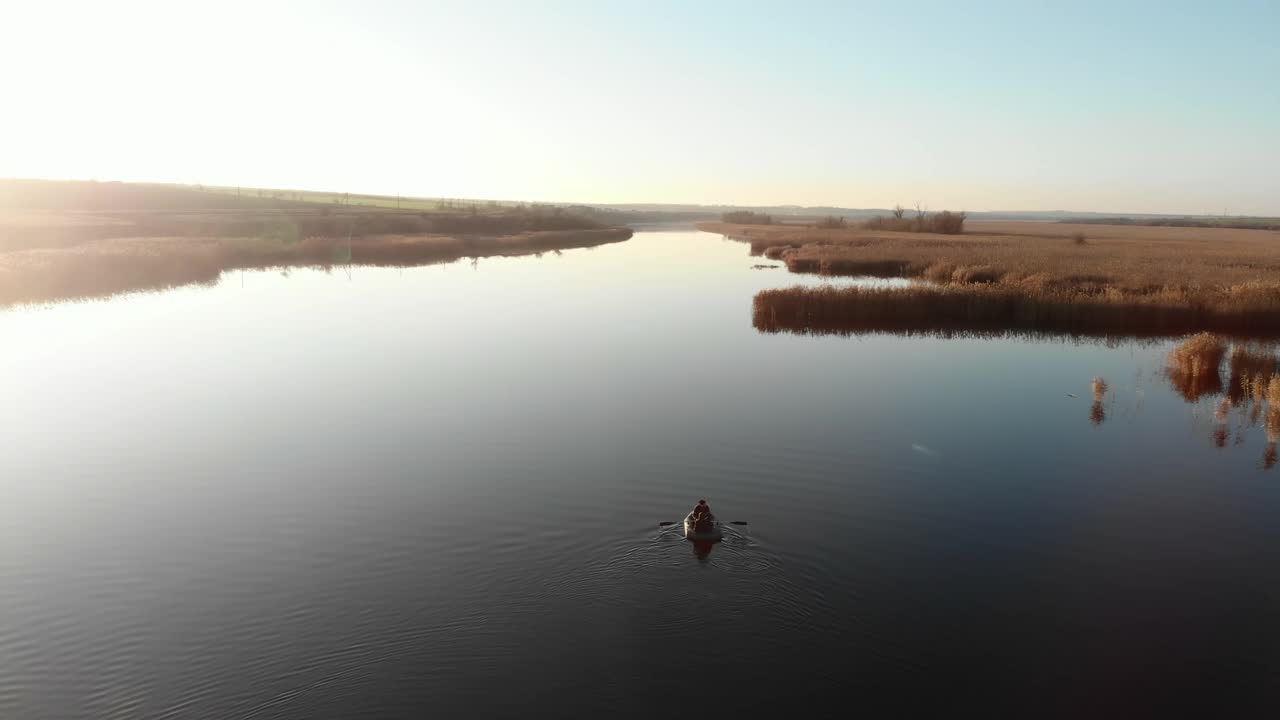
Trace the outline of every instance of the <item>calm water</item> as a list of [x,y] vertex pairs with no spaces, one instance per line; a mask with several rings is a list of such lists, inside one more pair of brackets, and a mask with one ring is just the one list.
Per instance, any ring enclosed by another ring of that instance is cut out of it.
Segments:
[[[873,708],[1019,708],[1024,716],[1180,712],[1199,704],[1221,716],[1273,716],[1280,700],[1280,470],[1263,469],[1267,433],[1240,409],[1215,419],[1213,398],[1187,404],[1160,374],[1167,345],[762,335],[751,327],[751,298],[758,289],[819,280],[754,268],[745,246],[695,232],[641,232],[627,243],[554,255],[418,268],[228,274],[218,286],[0,313],[0,432],[0,718],[621,717],[782,709],[823,716]],[[706,554],[657,522],[678,519],[703,495],[723,520],[746,520]],[[1110,383],[1098,418],[1088,383],[1099,374]]]

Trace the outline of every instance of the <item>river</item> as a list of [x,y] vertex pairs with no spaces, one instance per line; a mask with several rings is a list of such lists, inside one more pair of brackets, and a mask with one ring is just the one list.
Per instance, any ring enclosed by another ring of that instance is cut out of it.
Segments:
[[[1188,403],[1162,373],[1171,343],[764,334],[751,326],[754,292],[823,279],[790,274],[718,235],[685,231],[640,231],[630,241],[584,250],[424,267],[230,272],[216,285],[0,312],[0,433],[0,718],[642,717],[770,710],[826,716],[872,708],[1019,708],[1025,715],[1165,715],[1201,705],[1224,717],[1280,703],[1280,473],[1268,469],[1266,429],[1239,407],[1223,419],[1210,396]],[[678,520],[703,496],[728,527],[723,543],[697,549],[659,522]],[[1090,381],[1099,375],[1107,387],[1094,404]]]

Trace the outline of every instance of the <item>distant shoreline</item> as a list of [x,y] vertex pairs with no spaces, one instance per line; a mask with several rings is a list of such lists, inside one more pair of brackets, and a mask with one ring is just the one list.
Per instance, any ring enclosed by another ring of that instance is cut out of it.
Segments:
[[403,267],[450,262],[465,258],[526,255],[626,241],[633,235],[630,228],[609,226],[555,207],[476,207],[429,212],[261,198],[162,186],[42,182],[0,186],[0,307],[214,283],[226,270],[364,265]]
[[631,238],[632,231],[623,227],[600,229],[526,232],[500,236],[460,235],[381,235],[352,238],[313,237],[291,243],[253,238],[119,238],[54,249],[36,249],[0,253],[0,307],[109,296],[130,292],[162,290],[191,284],[215,284],[225,271],[248,269],[303,268],[329,269],[342,266],[412,267],[451,262],[468,258],[521,256],[621,242]]

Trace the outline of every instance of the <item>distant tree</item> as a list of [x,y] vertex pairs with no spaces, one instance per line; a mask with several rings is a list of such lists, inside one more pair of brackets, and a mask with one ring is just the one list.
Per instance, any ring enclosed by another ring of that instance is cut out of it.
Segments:
[[773,224],[774,220],[769,214],[743,210],[726,212],[722,214],[722,221],[727,223],[742,224],[767,225]]
[[902,219],[905,215],[906,209],[899,204],[895,204],[892,213],[894,218],[898,219]]

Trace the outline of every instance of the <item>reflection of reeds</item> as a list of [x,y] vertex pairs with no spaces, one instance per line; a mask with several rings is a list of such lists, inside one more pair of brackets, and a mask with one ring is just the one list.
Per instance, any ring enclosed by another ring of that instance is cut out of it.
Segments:
[[1244,345],[1235,345],[1229,357],[1229,377],[1227,391],[1229,400],[1236,405],[1251,397],[1261,401],[1267,380],[1277,372],[1277,362],[1274,354],[1265,350]]
[[1106,393],[1109,387],[1107,382],[1102,376],[1096,376],[1091,383],[1091,388],[1093,399],[1090,412],[1090,420],[1095,425],[1099,425],[1106,420],[1106,415],[1104,403]]
[[1220,448],[1224,448],[1226,445],[1229,438],[1229,429],[1224,425],[1220,425],[1215,427],[1211,433],[1211,439],[1215,447]]
[[1100,425],[1105,421],[1106,417],[1105,406],[1101,401],[1095,401],[1091,404],[1090,413],[1090,420],[1095,425]]
[[1219,448],[1225,447],[1229,438],[1230,432],[1228,424],[1229,416],[1232,405],[1230,399],[1224,398],[1215,407],[1214,417],[1215,425],[1212,431],[1211,435],[1214,445]]
[[1268,396],[1268,405],[1266,413],[1265,428],[1267,439],[1267,446],[1264,452],[1263,466],[1268,469],[1275,467],[1277,460],[1277,443],[1280,439],[1280,401],[1280,377],[1272,379],[1269,385],[1274,386],[1275,390],[1274,395],[1269,389]]
[[1260,314],[1243,306],[1239,310],[1185,302],[1184,297],[1159,293],[1138,296],[1026,287],[1013,288],[998,284],[918,285],[904,288],[834,287],[798,287],[761,291],[754,298],[753,321],[755,328],[767,332],[791,332],[805,334],[853,334],[867,332],[1009,334],[1044,332],[1096,337],[1162,337],[1182,335],[1206,329],[1243,335],[1280,335],[1280,313]]
[[1227,423],[1232,405],[1228,399],[1224,398],[1219,402],[1215,408],[1214,417],[1216,423],[1223,424]]
[[1272,404],[1268,401],[1267,408],[1266,423],[1262,425],[1267,429],[1267,442],[1273,442],[1280,441],[1280,405]]
[[1228,363],[1230,372],[1227,387],[1222,386],[1220,367],[1226,351],[1223,339],[1208,333],[1201,333],[1182,342],[1169,353],[1167,374],[1175,389],[1189,401],[1194,402],[1204,396],[1223,393],[1224,397],[1215,407],[1214,416],[1215,426],[1210,436],[1215,446],[1224,448],[1230,435],[1229,422],[1231,408],[1247,400],[1253,400],[1248,422],[1254,426],[1262,416],[1267,440],[1261,465],[1268,470],[1277,464],[1277,443],[1280,439],[1280,374],[1276,374],[1277,360],[1273,353],[1261,347],[1239,344],[1232,348]]
[[785,254],[780,257],[786,261],[788,269],[793,272],[810,272],[825,275],[894,277],[902,274],[902,262],[893,260],[875,260],[869,261],[845,258],[799,258],[791,254]]

